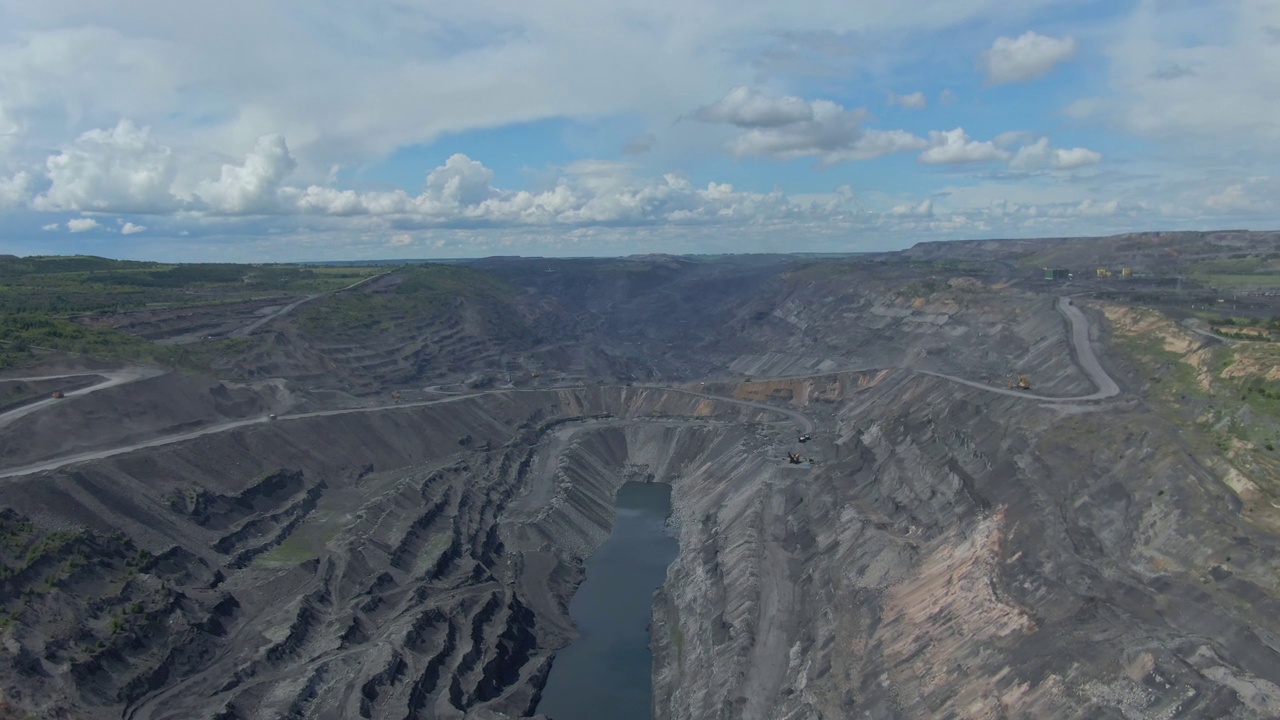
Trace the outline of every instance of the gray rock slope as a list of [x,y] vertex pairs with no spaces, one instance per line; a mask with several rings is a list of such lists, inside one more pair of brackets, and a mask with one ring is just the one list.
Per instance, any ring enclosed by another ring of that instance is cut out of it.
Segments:
[[[903,367],[970,376],[1001,388],[1011,362],[1035,371],[1036,394],[1080,397],[1095,390],[1073,360],[1066,326],[1050,299],[955,293],[948,299],[801,294],[794,278],[768,312],[748,307],[726,332],[750,331],[722,375],[679,389],[617,386],[490,390],[444,403],[256,422],[175,442],[0,480],[4,618],[0,680],[9,706],[47,718],[513,718],[531,714],[554,653],[575,637],[567,609],[588,555],[608,536],[616,488],[627,479],[671,483],[681,550],[654,602],[655,714],[661,718],[1266,718],[1280,716],[1280,610],[1275,537],[1242,519],[1237,496],[1192,455],[1173,427],[1130,393],[1093,401],[1055,402],[963,384]],[[216,412],[275,407],[272,392],[245,390],[220,399]],[[799,431],[813,428],[816,465],[806,469],[785,463]],[[75,447],[49,440],[39,449],[11,451],[8,467]],[[158,430],[129,426],[96,435],[99,444],[154,437]],[[156,385],[201,398],[206,391],[173,376]],[[1127,370],[1104,352],[1101,361],[1126,386]],[[182,431],[188,418],[172,413],[163,431]],[[1019,353],[992,353],[988,341]]]

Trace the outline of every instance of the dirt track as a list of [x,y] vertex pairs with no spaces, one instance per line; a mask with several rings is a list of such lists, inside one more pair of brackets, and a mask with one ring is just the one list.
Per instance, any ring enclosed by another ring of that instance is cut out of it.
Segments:
[[0,428],[16,420],[50,405],[109,388],[161,375],[168,371],[156,368],[140,367],[128,367],[123,369],[98,372],[29,377],[0,378],[0,381],[34,381],[92,376],[101,376],[105,380],[94,385],[65,393],[64,398],[49,398],[0,414]]
[[[1087,319],[1067,298],[1059,298],[1056,307],[1070,323],[1070,340],[1080,367],[1099,389],[1089,395],[1067,398],[1038,395],[1019,390],[998,387],[950,375],[922,370],[913,371],[979,389],[1018,398],[1043,402],[1078,402],[1110,398],[1120,393],[1119,387],[1100,365],[1092,348]],[[129,445],[76,454],[22,467],[0,470],[0,479],[59,469],[68,465],[111,457],[133,451],[176,443],[269,421],[260,417],[219,423],[195,431],[161,437]],[[515,392],[520,390],[504,389],[454,395],[435,400],[281,415],[276,422],[357,413],[364,413],[441,404],[485,395]],[[802,412],[765,403],[655,385],[638,386],[675,392],[782,413],[792,420],[801,434],[812,433],[815,428],[814,421]],[[100,373],[108,379],[97,385],[67,394],[72,397],[157,375],[163,371],[146,368],[133,368],[124,370]],[[0,426],[59,400],[48,399],[0,416]],[[12,378],[31,380],[48,378]]]

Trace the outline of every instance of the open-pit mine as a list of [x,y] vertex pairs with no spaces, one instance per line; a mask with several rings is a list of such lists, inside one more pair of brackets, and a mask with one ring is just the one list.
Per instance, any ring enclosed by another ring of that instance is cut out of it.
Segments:
[[[0,718],[171,720],[253,718],[515,718],[535,716],[559,653],[580,638],[570,605],[615,524],[618,489],[628,482],[667,484],[677,553],[648,604],[652,717],[664,720],[807,720],[847,718],[1280,718],[1280,370],[1280,307],[1273,293],[1220,292],[1212,282],[1234,260],[1253,277],[1280,273],[1277,233],[1145,233],[1104,239],[927,243],[902,252],[852,256],[635,257],[616,259],[489,258],[450,265],[385,265],[303,291],[250,291],[254,268],[226,292],[77,313],[56,333],[9,342],[0,390]],[[0,257],[24,272],[81,273]],[[94,276],[162,270],[111,266],[91,270]],[[57,345],[83,331],[83,347]]]

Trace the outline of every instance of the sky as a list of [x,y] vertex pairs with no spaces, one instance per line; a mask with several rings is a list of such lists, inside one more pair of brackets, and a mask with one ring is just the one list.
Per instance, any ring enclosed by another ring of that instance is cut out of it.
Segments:
[[871,0],[540,0],[224,0],[218,3],[176,3],[169,0],[0,0],[0,254],[82,254],[169,261],[268,261],[472,257],[495,255],[600,256],[641,253],[850,252],[898,249],[926,240],[1103,235],[1142,230],[1280,228],[1280,3],[1275,0]]

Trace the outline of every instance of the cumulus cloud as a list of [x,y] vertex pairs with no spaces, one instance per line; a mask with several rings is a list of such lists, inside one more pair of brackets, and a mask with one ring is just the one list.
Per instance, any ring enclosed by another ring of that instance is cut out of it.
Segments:
[[62,226],[58,223],[50,223],[48,224],[42,225],[41,229],[46,232],[57,231]]
[[444,166],[438,168],[428,175],[426,186],[426,198],[446,206],[472,206],[477,205],[494,196],[496,192],[491,185],[495,175],[492,170],[462,154],[455,154],[448,158]]
[[111,210],[119,212],[156,213],[176,209],[178,202],[171,192],[175,169],[171,151],[153,140],[148,127],[138,128],[130,120],[122,120],[111,130],[97,129],[82,133],[71,146],[48,158],[46,165],[51,187],[32,201],[35,209],[49,211],[80,211]]
[[1099,163],[1102,159],[1102,154],[1085,148],[1060,149],[1051,147],[1047,138],[1041,138],[1035,143],[1024,145],[1020,148],[1009,163],[1011,169],[1023,171],[1046,169],[1068,170]]
[[814,116],[814,109],[809,102],[794,96],[775,97],[769,96],[744,86],[734,87],[722,100],[696,110],[694,117],[705,122],[730,124],[742,128],[774,128],[812,120]]
[[992,141],[977,141],[970,138],[962,127],[947,131],[930,131],[929,148],[918,157],[921,162],[931,164],[956,164],[1007,160],[1010,156],[1009,152],[998,147]]
[[20,171],[8,179],[0,178],[0,209],[15,207],[24,203],[27,199],[29,194],[30,178],[28,173]]
[[889,214],[896,216],[906,216],[925,217],[933,215],[933,202],[931,198],[928,198],[916,204],[900,204],[895,206],[890,209]]
[[1231,213],[1247,213],[1271,211],[1277,208],[1277,197],[1280,197],[1280,179],[1266,176],[1250,178],[1244,182],[1231,184],[1205,197],[1203,203],[1204,207],[1211,211]]
[[1015,39],[1002,36],[996,39],[991,48],[983,53],[982,61],[988,76],[988,81],[994,84],[1001,84],[1031,80],[1045,75],[1056,65],[1073,57],[1077,48],[1077,41],[1073,37],[1054,38],[1029,31]]
[[196,192],[199,198],[210,207],[220,213],[236,215],[278,212],[280,208],[277,195],[283,181],[296,167],[297,163],[291,155],[284,138],[276,133],[260,137],[241,165],[223,164],[219,180],[200,183]]
[[123,235],[131,235],[145,232],[148,228],[142,225],[138,225],[131,222],[125,222],[119,231]]
[[76,218],[67,221],[66,226],[69,231],[73,233],[79,233],[99,229],[102,227],[97,221],[91,218]]
[[814,157],[824,164],[870,159],[896,152],[918,150],[928,147],[928,141],[901,130],[884,131],[864,128],[862,123],[869,115],[862,109],[848,110],[836,103],[825,100],[806,101],[795,97],[771,97],[743,88],[736,88],[725,98],[696,112],[695,117],[708,122],[726,123],[745,130],[727,148],[737,157],[760,156],[782,159]]
[[905,95],[900,95],[890,92],[888,96],[888,103],[891,105],[898,105],[910,109],[925,109],[928,104],[927,98],[923,92],[919,91]]
[[428,175],[425,192],[413,197],[402,191],[360,193],[313,186],[303,189],[287,189],[280,194],[297,212],[314,215],[386,217],[402,224],[426,227],[565,226],[683,224],[718,224],[739,225],[809,217],[830,217],[841,209],[799,204],[779,192],[759,193],[739,191],[729,184],[712,182],[701,188],[672,173],[658,178],[637,177],[632,167],[624,163],[585,161],[566,166],[554,186],[540,192],[503,190],[493,185],[494,172],[479,162],[459,153]]

